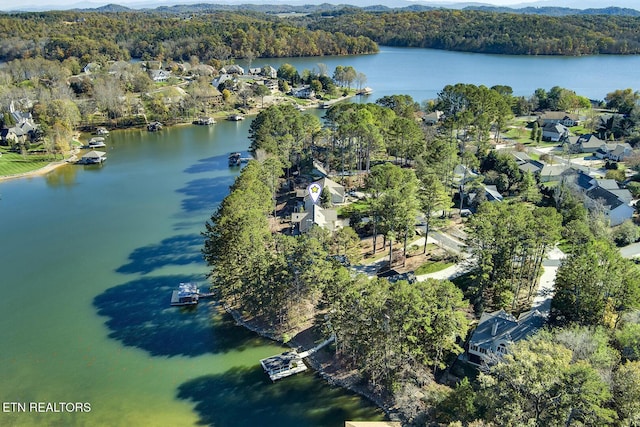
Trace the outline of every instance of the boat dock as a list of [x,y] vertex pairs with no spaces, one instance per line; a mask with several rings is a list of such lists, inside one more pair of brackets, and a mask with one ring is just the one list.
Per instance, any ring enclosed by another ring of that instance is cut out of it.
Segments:
[[207,298],[214,298],[214,292],[204,293],[200,293],[200,292],[195,283],[180,283],[178,290],[173,290],[171,298],[171,306],[190,306],[198,304],[199,300]]
[[304,362],[303,359],[314,353],[331,342],[335,340],[335,335],[333,335],[315,347],[300,353],[295,350],[288,351],[281,354],[260,360],[261,365],[272,381],[287,377],[307,370],[308,368]]

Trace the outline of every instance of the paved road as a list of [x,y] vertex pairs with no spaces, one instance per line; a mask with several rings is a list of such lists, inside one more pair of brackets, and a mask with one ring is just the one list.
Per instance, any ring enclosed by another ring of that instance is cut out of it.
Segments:
[[466,245],[461,241],[449,235],[439,231],[434,231],[429,233],[429,240],[433,239],[434,243],[440,246],[457,254],[464,254],[464,248]]
[[620,248],[620,252],[623,257],[626,258],[632,258],[639,257],[640,255],[640,243],[633,243],[633,244]]

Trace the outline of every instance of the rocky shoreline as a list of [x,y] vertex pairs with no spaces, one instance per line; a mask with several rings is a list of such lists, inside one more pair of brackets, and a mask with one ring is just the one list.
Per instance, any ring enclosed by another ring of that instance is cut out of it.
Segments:
[[[348,370],[340,367],[333,356],[324,349],[306,357],[306,363],[317,372],[319,376],[331,385],[343,388],[359,395],[367,399],[383,410],[390,420],[397,421],[402,419],[400,412],[379,394],[372,391],[361,383],[359,376],[355,370]],[[224,303],[218,303],[226,313],[232,316],[237,325],[245,328],[263,337],[288,346],[293,349],[309,348],[311,336],[310,328],[299,332],[294,338],[287,342],[283,341],[281,336],[277,336],[274,332],[244,318],[241,313]]]

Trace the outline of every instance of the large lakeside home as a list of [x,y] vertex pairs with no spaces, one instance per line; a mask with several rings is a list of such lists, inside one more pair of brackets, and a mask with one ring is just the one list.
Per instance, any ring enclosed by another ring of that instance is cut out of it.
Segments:
[[530,337],[543,327],[547,317],[537,310],[533,310],[522,313],[517,319],[511,314],[507,313],[503,310],[483,313],[480,320],[469,341],[466,356],[468,362],[477,366],[491,365],[508,352],[508,345]]

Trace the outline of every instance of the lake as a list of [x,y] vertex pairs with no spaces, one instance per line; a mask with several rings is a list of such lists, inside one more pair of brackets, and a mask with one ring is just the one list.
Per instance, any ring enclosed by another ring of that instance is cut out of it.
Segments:
[[[145,425],[166,426],[214,425],[221,426],[342,426],[345,419],[381,419],[383,414],[362,398],[329,386],[310,371],[272,384],[259,367],[259,359],[279,353],[284,348],[237,327],[227,316],[217,315],[210,302],[191,310],[169,307],[170,292],[185,280],[205,283],[206,268],[200,254],[202,228],[240,171],[227,168],[227,153],[234,151],[247,152],[249,119],[242,122],[221,122],[210,127],[180,126],[153,133],[137,130],[113,132],[107,139],[107,162],[102,166],[65,166],[45,176],[0,182],[0,236],[2,240],[0,318],[0,399],[3,403],[0,425],[17,426],[61,425],[68,426],[102,425],[117,426]],[[640,57],[528,58],[456,53],[428,50],[383,48],[380,54],[354,57],[301,58],[263,61],[275,66],[288,61],[301,71],[323,61],[332,73],[336,65],[351,65],[368,76],[367,84],[376,91],[368,99],[405,92],[420,101],[433,97],[447,83],[510,84],[518,95],[530,95],[538,87],[564,86],[586,96],[600,99],[615,88],[640,88],[634,70],[640,69]],[[82,413],[48,412],[19,412],[6,405],[15,402],[89,402],[91,411]]]
[[[574,90],[577,94],[601,101],[612,90],[630,88],[640,91],[640,56],[608,56],[604,55],[576,57],[550,56],[517,56],[480,54],[427,49],[382,47],[378,54],[347,57],[333,57],[278,59],[257,59],[252,62],[254,67],[268,64],[277,69],[282,63],[292,63],[300,73],[305,69],[314,70],[319,62],[325,64],[331,75],[337,65],[350,65],[367,76],[366,86],[372,86],[374,98],[394,94],[409,94],[418,102],[436,98],[439,91],[448,84],[464,83],[487,86],[502,85],[511,86],[517,96],[531,96],[538,87],[548,90],[555,85]],[[248,65],[241,61],[240,65]]]

